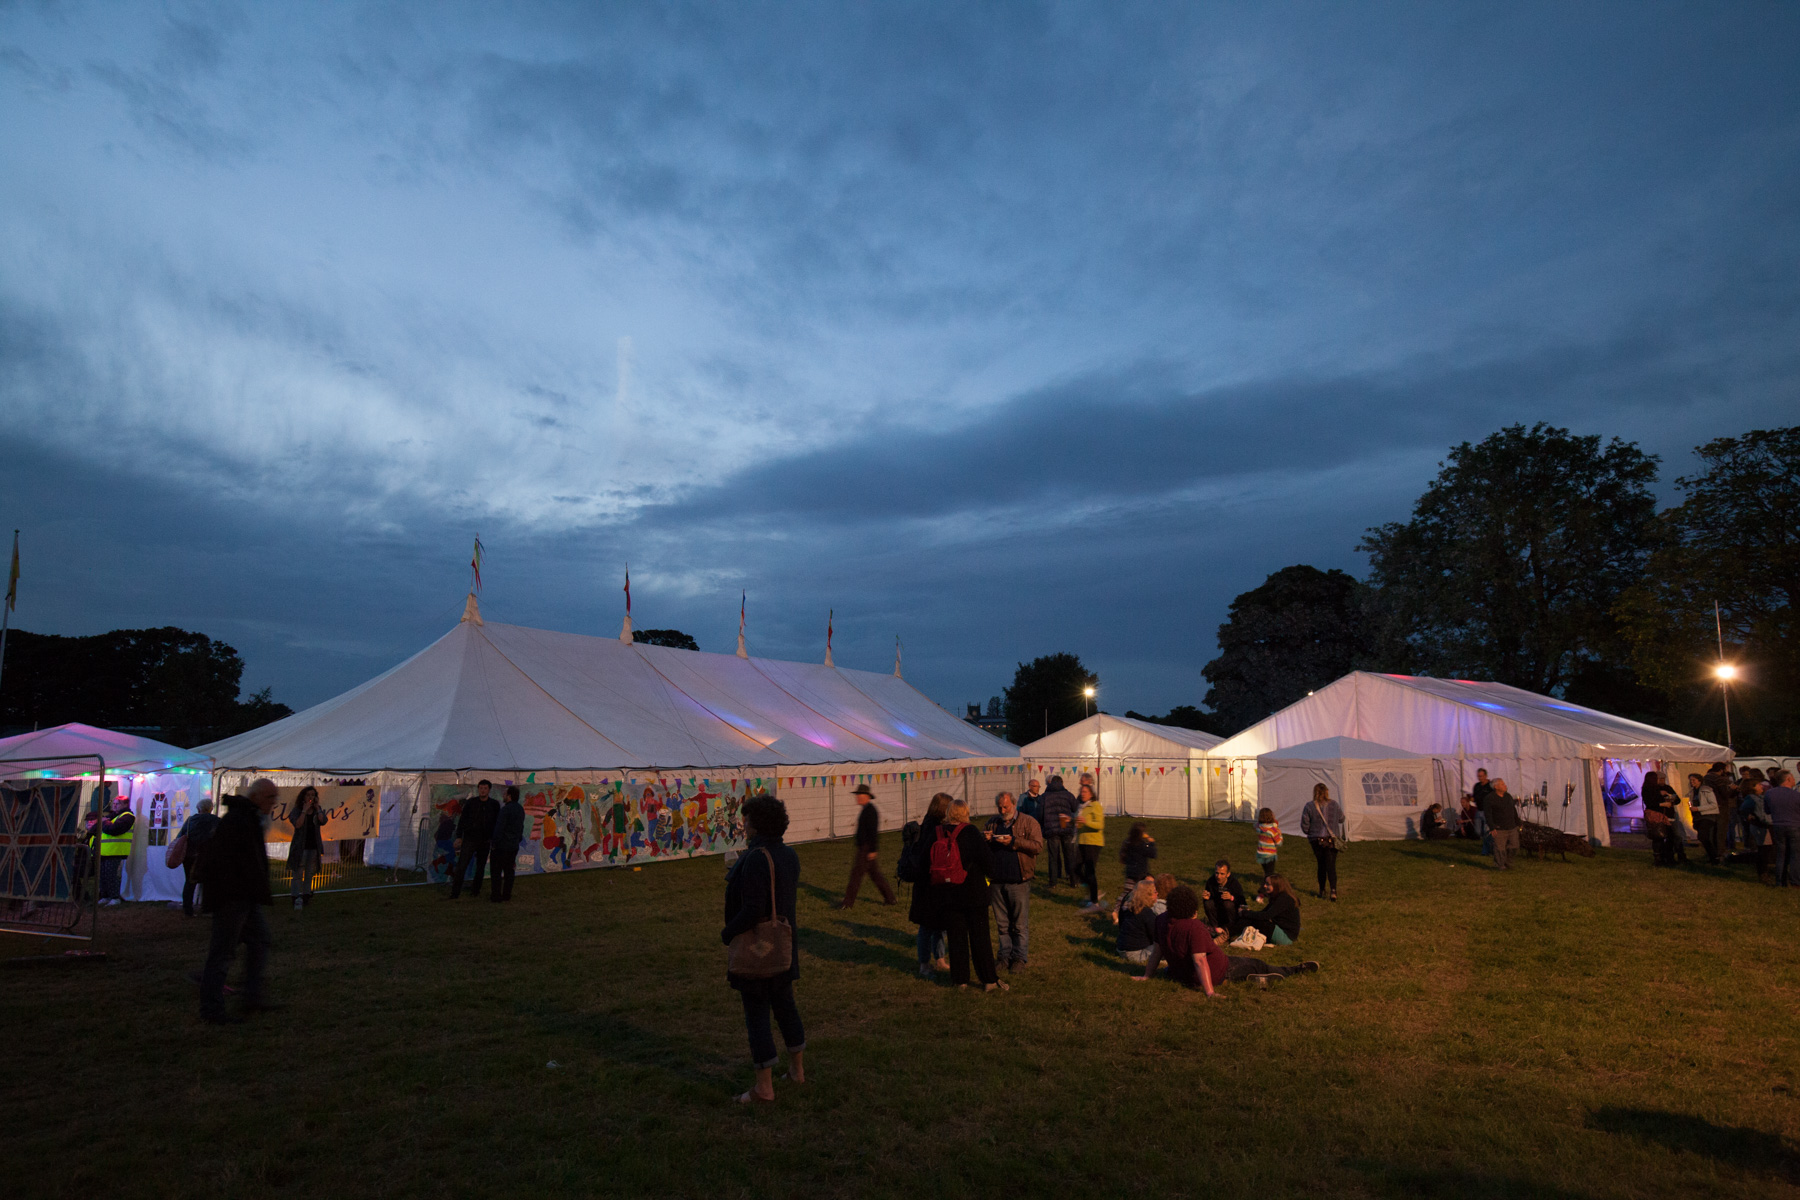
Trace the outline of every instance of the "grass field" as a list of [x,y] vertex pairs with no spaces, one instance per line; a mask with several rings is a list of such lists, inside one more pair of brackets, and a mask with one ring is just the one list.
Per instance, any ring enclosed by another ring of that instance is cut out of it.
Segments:
[[[800,846],[803,969],[797,992],[809,1033],[809,1084],[782,1088],[776,1106],[745,1111],[727,1101],[750,1080],[738,1003],[723,983],[718,859],[520,880],[513,905],[447,900],[433,887],[322,896],[306,914],[274,909],[273,995],[289,1007],[235,1028],[200,1025],[188,972],[202,961],[208,923],[156,905],[101,913],[106,964],[0,971],[0,1019],[6,1054],[0,1193],[8,1197],[646,1195],[714,1196],[1497,1196],[1618,1197],[1800,1194],[1798,894],[1757,887],[1745,871],[1652,871],[1640,851],[1491,871],[1463,844],[1357,844],[1342,857],[1342,902],[1305,901],[1302,942],[1265,957],[1325,966],[1262,992],[1231,984],[1214,1000],[1166,984],[1134,985],[1111,952],[1110,927],[1078,913],[1069,889],[1033,898],[1033,967],[1005,994],[964,993],[918,979],[904,906],[833,910],[850,855],[844,842]],[[1240,824],[1155,822],[1164,868],[1196,882],[1221,853],[1250,865],[1250,831]],[[1283,862],[1303,880],[1312,866],[1302,843]],[[9,937],[0,954],[39,953],[42,943]]]

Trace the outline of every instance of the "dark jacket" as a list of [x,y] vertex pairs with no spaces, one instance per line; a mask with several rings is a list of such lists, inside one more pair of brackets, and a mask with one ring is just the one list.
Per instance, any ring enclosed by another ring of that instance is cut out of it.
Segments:
[[323,809],[315,807],[312,811],[303,816],[298,817],[291,822],[293,831],[290,846],[290,854],[296,851],[310,851],[322,854],[323,847],[322,828],[329,822]]
[[1042,827],[1046,837],[1071,836],[1075,835],[1075,817],[1079,807],[1078,798],[1064,787],[1059,778],[1051,782],[1042,795],[1044,817]]
[[[774,896],[777,913],[786,918],[795,935],[794,959],[789,971],[779,979],[797,980],[799,976],[798,932],[796,901],[800,864],[797,855],[778,838],[757,838],[750,841],[728,875],[725,899],[725,924],[720,938],[727,946],[737,935],[748,931],[768,916],[771,893],[769,869],[772,860],[775,869]],[[727,975],[732,987],[761,984],[762,980],[747,980]]]
[[1150,873],[1149,863],[1157,857],[1157,849],[1154,841],[1147,838],[1143,841],[1134,844],[1128,836],[1120,851],[1120,860],[1124,867],[1124,872],[1127,879],[1134,882],[1146,878]]
[[182,865],[192,868],[197,868],[202,850],[216,833],[221,819],[211,812],[196,812],[185,821],[176,837],[187,837],[187,842]]
[[1483,814],[1490,828],[1501,831],[1515,830],[1521,828],[1522,823],[1518,811],[1516,800],[1510,792],[1503,794],[1495,790],[1489,790],[1482,804]]
[[[961,884],[927,884],[933,912],[940,914],[955,910],[985,912],[989,906],[989,883],[993,870],[992,856],[985,838],[970,822],[954,828],[965,878]],[[930,862],[931,849],[944,825],[933,832],[933,841],[925,843],[926,864]]]
[[873,801],[860,805],[854,838],[857,849],[864,853],[878,852],[880,819],[878,809]]
[[1121,953],[1148,949],[1155,941],[1155,928],[1158,915],[1154,905],[1147,906],[1140,912],[1134,913],[1128,902],[1121,904],[1118,913],[1119,921],[1116,940],[1116,949]]
[[493,831],[492,839],[495,846],[505,849],[516,850],[524,839],[525,821],[525,811],[518,801],[508,801],[501,806],[498,818]]
[[992,882],[1009,884],[1029,882],[1035,877],[1035,859],[1045,844],[1038,822],[1019,810],[1010,822],[997,814],[985,821],[984,832],[990,834],[1009,834],[1012,838],[1010,845],[987,843],[993,869]]
[[264,835],[258,809],[247,799],[233,795],[224,798],[225,813],[201,860],[197,877],[202,886],[204,909],[211,911],[220,904],[270,904],[271,898]]
[[927,816],[920,824],[913,851],[919,866],[919,882],[914,883],[909,905],[908,918],[911,923],[926,928],[942,928],[936,911],[932,904],[928,871],[929,863],[929,848],[941,823],[938,819]]
[[1028,792],[1018,797],[1018,811],[1030,817],[1038,824],[1041,832],[1044,826],[1044,809],[1042,796],[1033,797]]
[[465,841],[480,844],[491,840],[500,809],[500,803],[490,795],[486,802],[473,798],[463,803],[456,829],[457,836]]
[[1298,941],[1301,925],[1300,911],[1297,901],[1292,897],[1282,892],[1273,892],[1266,907],[1259,916],[1268,921],[1286,933],[1290,940]]
[[1216,901],[1228,895],[1237,910],[1242,910],[1247,904],[1246,896],[1241,884],[1235,874],[1230,874],[1222,888],[1215,874],[1207,876],[1203,897],[1209,901]]

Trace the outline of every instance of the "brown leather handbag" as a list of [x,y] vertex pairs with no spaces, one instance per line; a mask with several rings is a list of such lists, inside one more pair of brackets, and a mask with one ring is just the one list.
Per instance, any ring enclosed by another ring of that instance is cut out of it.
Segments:
[[727,964],[728,975],[754,979],[773,978],[787,973],[793,965],[794,933],[792,926],[778,912],[775,882],[776,872],[772,856],[765,847],[761,852],[768,861],[770,880],[770,902],[769,915],[750,929],[736,935],[728,945]]

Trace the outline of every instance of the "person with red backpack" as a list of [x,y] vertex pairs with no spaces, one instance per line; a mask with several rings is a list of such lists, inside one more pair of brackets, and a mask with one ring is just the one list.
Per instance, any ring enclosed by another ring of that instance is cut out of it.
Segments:
[[998,979],[988,922],[991,909],[989,883],[994,868],[986,838],[971,824],[968,802],[954,799],[948,807],[944,823],[936,827],[926,851],[929,874],[928,892],[940,926],[947,932],[952,984],[966,989],[970,981],[970,963],[973,956],[975,974],[986,991],[1008,990],[1008,985]]

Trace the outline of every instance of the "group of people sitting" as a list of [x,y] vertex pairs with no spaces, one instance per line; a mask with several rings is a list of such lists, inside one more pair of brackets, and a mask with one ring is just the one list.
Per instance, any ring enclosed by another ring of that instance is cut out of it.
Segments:
[[[1231,957],[1229,964],[1213,963],[1203,971],[1192,961],[1194,955],[1222,954],[1217,945],[1241,940],[1256,945],[1293,945],[1300,936],[1300,900],[1287,879],[1280,873],[1266,872],[1254,896],[1264,907],[1253,912],[1245,888],[1227,860],[1220,859],[1199,893],[1180,883],[1173,874],[1141,874],[1128,880],[1111,917],[1117,926],[1115,948],[1127,962],[1145,968],[1147,979],[1158,962],[1169,962],[1172,976],[1211,995],[1211,984],[1248,978],[1261,983],[1303,970],[1318,970],[1317,963],[1304,963],[1298,968],[1275,968],[1259,959]],[[1183,923],[1189,921],[1202,928],[1199,934]],[[1133,827],[1132,838],[1140,836],[1141,824]],[[1195,949],[1203,936],[1208,948]],[[1176,941],[1169,941],[1172,926]]]

